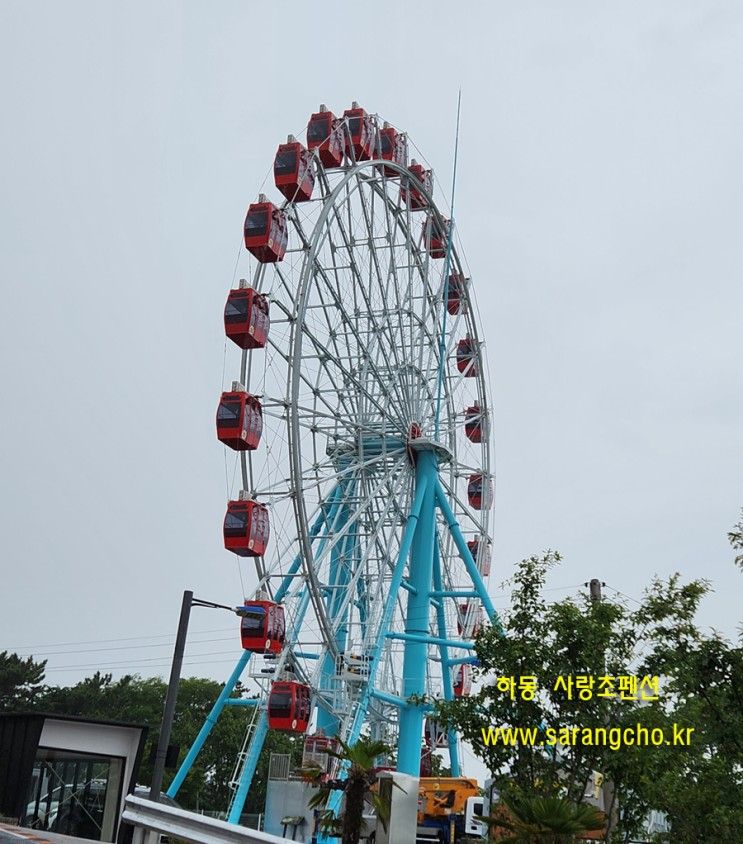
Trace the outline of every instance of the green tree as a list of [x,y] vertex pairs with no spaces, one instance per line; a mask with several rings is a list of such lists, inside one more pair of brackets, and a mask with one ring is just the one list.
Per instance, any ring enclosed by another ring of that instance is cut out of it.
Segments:
[[743,570],[743,510],[740,519],[734,527],[728,534],[728,539],[734,550],[739,552],[733,562]]
[[[743,640],[734,646],[718,633],[703,635],[693,621],[701,594],[689,584],[682,584],[676,575],[668,583],[654,582],[643,606],[647,627],[645,633],[649,648],[639,670],[662,674],[666,691],[657,706],[668,720],[694,729],[692,752],[682,754],[661,750],[655,754],[661,760],[646,783],[647,799],[654,807],[666,813],[672,832],[662,840],[682,844],[709,840],[740,841],[743,825],[743,646]],[[682,620],[669,614],[669,606],[684,607]]]
[[306,777],[318,785],[318,790],[309,803],[310,808],[324,807],[332,791],[338,789],[343,791],[344,807],[339,819],[331,818],[327,813],[322,817],[325,825],[338,831],[343,844],[358,844],[363,830],[363,810],[366,802],[371,803],[379,820],[386,827],[389,816],[389,806],[378,793],[371,791],[372,787],[377,781],[377,758],[390,755],[392,749],[384,743],[362,735],[354,745],[350,746],[338,738],[341,751],[330,753],[348,766],[346,779],[336,781],[322,781],[320,772],[306,771]]
[[[139,774],[139,782],[146,785],[151,781],[153,754],[156,747],[166,692],[166,683],[160,678],[144,678],[127,675],[114,682],[111,675],[97,673],[70,687],[48,687],[36,699],[37,708],[48,712],[147,724],[150,728]],[[226,707],[222,713],[178,794],[178,803],[187,808],[225,812],[231,795],[230,783],[247,728],[249,712],[243,707]],[[210,679],[190,677],[181,680],[170,743],[180,746],[179,763],[183,759],[210,711],[222,685]],[[293,752],[295,761],[300,750],[286,735],[269,732],[258,766],[257,774],[245,808],[246,812],[263,812],[268,759],[271,752]],[[166,789],[174,775],[174,771],[166,771],[164,783]],[[242,696],[245,690],[238,684],[234,695]]]
[[[544,597],[545,575],[560,559],[556,553],[522,560],[514,577],[510,611],[505,616],[505,637],[493,626],[475,640],[483,686],[475,695],[450,702],[436,702],[435,717],[459,730],[490,769],[502,794],[515,786],[519,793],[545,797],[560,796],[575,804],[581,801],[594,771],[602,772],[608,785],[604,794],[613,829],[606,833],[614,841],[641,832],[650,808],[666,812],[674,830],[671,841],[692,844],[702,815],[690,791],[709,800],[725,776],[728,786],[721,828],[743,828],[743,818],[733,805],[743,806],[741,739],[743,732],[741,652],[717,635],[703,635],[695,621],[699,603],[710,588],[703,580],[683,584],[678,574],[666,582],[654,580],[639,608],[631,611],[621,603],[605,600],[594,602],[586,595],[549,604]],[[569,743],[543,744],[566,727],[621,728],[639,726],[663,729],[666,736],[673,736],[673,724],[696,729],[690,746],[611,746],[591,744],[579,734]],[[657,700],[644,701],[597,696],[601,677],[641,677],[661,677],[661,691]],[[528,742],[485,744],[481,728],[491,726],[535,730],[536,746]],[[573,688],[572,699],[554,683],[557,677],[594,677],[593,694],[583,701]],[[508,690],[508,678],[536,676],[539,690],[530,701]],[[507,678],[499,688],[498,678]]]
[[490,821],[491,828],[506,830],[512,834],[497,840],[502,844],[572,844],[580,833],[602,830],[606,826],[605,816],[592,806],[573,802],[559,797],[541,797],[511,793],[503,796]]
[[14,653],[3,651],[0,655],[0,711],[7,712],[28,709],[32,707],[43,688],[45,674],[46,660],[38,662],[31,657],[23,658]]

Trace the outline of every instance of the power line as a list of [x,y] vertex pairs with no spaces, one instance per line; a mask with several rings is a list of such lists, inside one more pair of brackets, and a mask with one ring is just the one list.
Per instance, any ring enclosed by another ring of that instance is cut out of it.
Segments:
[[[96,639],[73,642],[65,642],[61,643],[57,642],[40,645],[28,646],[8,646],[3,649],[17,653],[21,651],[34,651],[41,649],[52,647],[63,647],[81,645],[141,640],[148,640],[162,638],[168,638],[174,642],[174,636],[172,632],[163,634],[151,634],[139,636],[104,639]],[[221,628],[201,631],[194,631],[193,635],[201,635],[222,632],[226,632],[235,628]]]
[[[235,660],[231,659],[201,660],[191,660],[185,659],[183,664],[196,665],[207,665],[229,663],[234,664]],[[136,668],[136,665],[115,664],[103,665],[105,666],[97,665],[88,666],[100,669],[114,670]],[[161,668],[166,669],[170,667],[170,662],[160,662],[162,663],[144,666],[148,669],[157,669]],[[46,671],[53,671],[74,670],[76,666],[59,666],[57,667],[47,668]],[[83,668],[86,666],[79,666]]]
[[635,602],[638,606],[642,606],[642,602],[635,598],[624,593],[612,586],[605,584],[606,588],[610,589],[619,595],[631,601]]
[[[161,643],[139,644],[101,648],[60,651],[35,651],[32,655],[35,657],[40,657],[60,655],[74,655],[88,653],[96,653],[125,650],[152,648],[160,648],[169,647],[174,643],[171,641]],[[210,639],[199,639],[191,644],[202,644],[229,641],[235,637],[221,637]]]
[[[45,669],[48,671],[55,670],[89,669],[94,668],[100,669],[114,667],[114,664],[108,663],[92,663],[88,664],[81,664],[57,666]],[[116,667],[136,666],[152,662],[159,663],[163,663],[163,656],[137,659],[133,660],[120,660],[115,663]],[[228,654],[235,654],[235,649],[220,652],[191,654],[192,657],[206,657],[223,655]]]

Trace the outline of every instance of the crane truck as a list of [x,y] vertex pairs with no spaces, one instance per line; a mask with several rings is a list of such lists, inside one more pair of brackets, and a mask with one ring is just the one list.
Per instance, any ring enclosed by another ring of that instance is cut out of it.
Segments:
[[483,821],[484,801],[476,780],[463,777],[422,777],[420,780],[418,822],[415,844],[473,844],[486,841],[488,834],[487,824]]

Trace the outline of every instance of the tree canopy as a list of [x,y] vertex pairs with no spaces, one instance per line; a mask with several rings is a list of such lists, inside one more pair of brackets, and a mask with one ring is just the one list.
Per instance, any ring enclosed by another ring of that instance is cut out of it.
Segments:
[[[514,577],[510,611],[504,617],[505,636],[490,626],[475,639],[482,688],[470,697],[436,703],[436,717],[457,728],[492,772],[498,789],[504,794],[558,796],[579,804],[599,774],[614,841],[639,833],[651,808],[665,812],[673,831],[668,841],[696,843],[714,808],[718,830],[743,828],[743,705],[743,650],[716,634],[703,634],[695,620],[699,603],[710,587],[703,579],[684,583],[678,574],[666,581],[653,580],[639,606],[631,609],[618,600],[592,600],[588,594],[551,603],[544,596],[546,573],[561,560],[557,553],[523,559]],[[487,727],[529,730],[512,741],[486,742]],[[640,727],[663,739],[657,744],[627,744],[622,729],[641,735]],[[532,695],[523,681],[533,677],[537,689]]]

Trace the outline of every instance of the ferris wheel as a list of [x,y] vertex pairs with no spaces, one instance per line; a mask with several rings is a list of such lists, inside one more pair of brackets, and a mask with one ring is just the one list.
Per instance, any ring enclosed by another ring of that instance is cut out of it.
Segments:
[[[245,275],[228,293],[224,319],[236,379],[218,401],[217,436],[225,445],[229,500],[223,528],[225,548],[238,556],[246,598],[240,608],[242,655],[167,794],[174,797],[223,707],[235,704],[249,709],[246,741],[237,753],[229,821],[238,822],[268,729],[304,734],[311,750],[321,749],[337,737],[351,744],[365,731],[397,748],[397,769],[419,775],[427,706],[421,698],[451,698],[469,693],[473,664],[472,640],[484,617],[495,618],[486,586],[490,563],[493,480],[490,458],[490,408],[486,370],[472,287],[456,247],[455,229],[436,204],[432,170],[410,158],[408,136],[355,103],[338,118],[323,105],[308,121],[305,145],[291,134],[274,155],[274,183],[283,201],[261,194],[244,219]],[[453,775],[459,775],[458,741],[453,733],[445,737]],[[241,676],[249,691],[249,698],[230,697]]]

